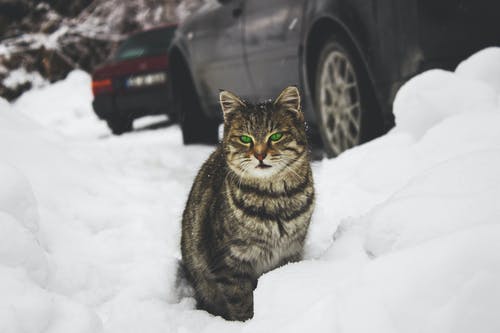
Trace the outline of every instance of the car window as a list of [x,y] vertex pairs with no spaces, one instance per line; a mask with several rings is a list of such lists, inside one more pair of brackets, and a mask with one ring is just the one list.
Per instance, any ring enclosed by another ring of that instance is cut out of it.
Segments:
[[157,29],[133,35],[125,40],[118,48],[113,58],[117,60],[131,59],[139,57],[166,54],[170,43],[174,35],[175,27],[169,27],[171,28]]

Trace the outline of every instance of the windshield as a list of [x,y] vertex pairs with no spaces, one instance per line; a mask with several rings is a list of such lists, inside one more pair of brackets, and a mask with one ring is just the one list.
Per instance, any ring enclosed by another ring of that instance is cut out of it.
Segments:
[[135,34],[124,41],[118,48],[114,56],[114,59],[119,60],[130,59],[139,57],[166,54],[170,43],[174,35],[175,27],[164,28],[152,30],[137,34]]

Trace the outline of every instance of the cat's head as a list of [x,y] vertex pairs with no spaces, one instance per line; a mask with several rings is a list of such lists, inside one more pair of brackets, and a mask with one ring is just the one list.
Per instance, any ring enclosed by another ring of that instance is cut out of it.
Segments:
[[238,175],[245,178],[263,178],[275,176],[283,171],[293,172],[294,164],[302,162],[307,156],[307,143],[304,120],[300,103],[300,97],[297,87],[290,86],[284,89],[274,102],[270,101],[254,105],[243,100],[231,92],[225,91],[220,91],[220,102],[224,117],[224,130],[223,147],[229,167]]

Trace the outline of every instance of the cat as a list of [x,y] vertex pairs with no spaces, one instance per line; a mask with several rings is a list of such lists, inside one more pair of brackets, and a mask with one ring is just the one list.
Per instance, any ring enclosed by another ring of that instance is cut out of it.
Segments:
[[189,195],[182,219],[181,251],[182,255],[181,271],[193,288],[198,308],[227,319],[243,321],[253,317],[253,291],[256,287],[258,278],[264,273],[287,263],[301,260],[306,236],[314,206],[314,189],[304,119],[302,114],[298,89],[292,86],[284,89],[274,102],[270,101],[254,105],[247,102],[228,91],[221,91],[219,96],[224,119],[224,134],[221,143],[199,170]]

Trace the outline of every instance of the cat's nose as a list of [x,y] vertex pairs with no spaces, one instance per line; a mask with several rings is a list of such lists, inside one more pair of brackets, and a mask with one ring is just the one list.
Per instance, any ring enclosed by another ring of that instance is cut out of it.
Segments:
[[265,152],[254,152],[254,156],[261,162],[264,160],[267,155]]

